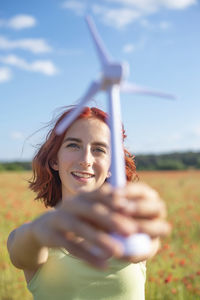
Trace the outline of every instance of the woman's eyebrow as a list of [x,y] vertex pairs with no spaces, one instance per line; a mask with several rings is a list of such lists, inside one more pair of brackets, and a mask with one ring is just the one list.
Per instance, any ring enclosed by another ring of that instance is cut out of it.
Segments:
[[64,143],[68,141],[72,141],[80,143],[82,142],[80,139],[71,137],[69,137],[65,139],[64,138],[63,143]]
[[[73,141],[78,143],[82,143],[82,140],[77,138],[71,137],[67,137],[67,138],[63,140],[63,143],[70,141],[70,142]],[[97,142],[93,142],[92,145],[97,146],[101,146],[107,149],[109,149],[109,145],[106,143],[99,141],[95,141]]]
[[99,142],[101,141],[97,142],[91,143],[96,146],[101,146],[107,149],[109,149],[109,145],[103,142]]

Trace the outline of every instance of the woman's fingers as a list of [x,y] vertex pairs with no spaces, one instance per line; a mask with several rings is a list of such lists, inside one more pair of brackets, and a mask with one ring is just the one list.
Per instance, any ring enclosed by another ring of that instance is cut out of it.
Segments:
[[146,233],[147,234],[152,238],[161,237],[165,237],[170,234],[171,230],[171,226],[168,222],[158,219],[154,219],[156,220],[146,220],[138,221],[137,224],[138,228],[138,232]]
[[76,255],[79,257],[84,259],[89,263],[95,267],[100,268],[105,268],[108,266],[107,261],[111,256],[112,258],[112,253],[110,253],[103,251],[100,247],[93,244],[85,240],[80,240],[82,241],[74,241],[74,246],[77,248],[76,251],[71,251],[73,249],[70,249],[70,252],[72,255]]
[[97,191],[80,196],[85,198],[83,199],[89,203],[100,203],[111,209],[112,211],[116,211],[120,213],[125,213],[126,215],[130,215],[134,217],[145,217],[149,218],[158,216],[162,218],[166,218],[166,208],[164,202],[160,198],[158,193],[153,189],[147,185],[143,183],[129,183],[126,187],[122,188],[112,188],[109,184],[105,184],[102,188]]
[[167,214],[166,206],[164,202],[159,200],[155,201],[151,201],[147,200],[148,201],[143,200],[135,202],[130,200],[128,202],[127,200],[127,205],[128,206],[124,207],[123,212],[130,216],[134,217],[135,219],[140,218],[145,218],[149,219],[156,218],[166,218]]
[[124,196],[129,199],[133,199],[133,197],[135,201],[145,199],[153,200],[154,201],[160,199],[158,192],[151,188],[151,187],[144,183],[130,183],[128,184],[127,185],[125,189],[124,187]]
[[147,185],[143,183],[129,183],[126,187],[115,192],[120,200],[116,200],[121,202],[121,212],[122,212],[135,218],[166,218],[167,214],[166,206],[164,202],[156,191]]
[[[70,254],[78,258],[82,259],[94,267],[102,269],[105,269],[107,266],[107,261],[106,261],[110,256],[110,255],[97,246],[92,246],[85,242],[80,242],[78,238],[71,239],[67,239],[60,233],[58,232],[51,238],[56,241],[56,243],[59,243],[59,247],[65,248]],[[57,245],[56,247],[58,247],[58,244]]]
[[[66,201],[65,206],[66,211],[67,211],[73,215],[76,215],[95,226],[99,227],[103,230],[113,232],[117,232],[118,234],[127,235],[134,233],[138,231],[138,226],[140,226],[140,230],[152,236],[166,236],[170,231],[170,225],[166,222],[162,221],[166,218],[167,212],[165,204],[160,198],[157,192],[145,184],[142,183],[138,184],[129,183],[124,189],[112,189],[109,185],[105,185],[100,191],[87,194],[80,195],[76,200]],[[157,229],[154,224],[158,225]],[[86,195],[88,199],[85,199]]]
[[71,215],[67,215],[63,213],[59,213],[59,217],[57,220],[56,228],[59,232],[63,232],[63,236],[65,236],[66,240],[74,241],[78,237],[80,237],[99,248],[107,254],[113,255],[117,257],[119,257],[123,255],[123,247],[120,242],[119,242],[115,240],[109,235],[107,233],[95,228],[96,227],[92,226],[86,222],[85,222],[80,219],[76,218]]
[[124,195],[124,191],[120,189],[113,188],[110,184],[106,183],[101,187],[101,188],[95,191],[88,193],[81,194],[79,197],[83,199],[85,201],[89,203],[99,203],[103,204],[111,209],[115,211],[120,211],[121,207],[123,207],[126,205],[126,201],[127,201],[124,196],[124,198],[121,196]]
[[66,201],[64,208],[64,211],[68,214],[76,216],[86,221],[91,223],[95,226],[100,228],[103,230],[112,232],[114,231],[120,234],[124,235],[128,235],[135,232],[136,229],[134,220],[132,218],[119,213],[119,212],[111,210],[110,208],[106,206],[101,203],[95,202],[92,203],[85,201],[80,197],[75,200],[77,201],[71,200]]
[[[124,188],[118,189],[112,187],[108,184],[106,184],[100,189],[96,191],[90,193],[86,193],[79,195],[76,199],[66,200],[64,206],[66,210],[75,213],[79,211],[85,215],[89,214],[91,210],[91,216],[88,217],[96,216],[96,212],[101,216],[101,207],[106,209],[103,210],[110,209],[113,213],[117,212],[123,215],[123,214],[132,216],[137,217],[141,217],[145,216],[151,218],[159,215],[160,217],[165,218],[166,216],[166,209],[163,201],[160,200],[158,193],[146,185],[142,183],[138,184],[130,183]],[[113,225],[117,227],[119,223],[123,224],[123,220],[119,218],[119,222]],[[104,214],[102,211],[102,215]]]
[[[67,199],[63,201],[61,205],[57,210],[60,215],[58,229],[65,232],[65,239],[69,242],[75,242],[77,237],[81,237],[85,243],[89,243],[89,245],[93,245],[93,254],[86,244],[84,249],[87,260],[90,260],[89,256],[93,257],[98,254],[105,255],[113,255],[119,257],[123,257],[123,245],[115,240],[108,233],[113,232],[123,235],[129,235],[139,232],[148,234],[151,238],[164,237],[170,233],[172,227],[165,220],[167,214],[165,204],[160,198],[157,192],[145,184],[141,183],[137,184],[131,183],[124,188],[120,189],[114,189],[108,184],[96,191],[89,193],[83,193],[72,199]],[[147,258],[135,257],[136,262]],[[80,250],[80,245],[77,244],[75,247]],[[74,234],[70,240],[69,235]]]
[[[55,211],[51,211],[39,217],[39,218],[32,222],[31,230],[35,239],[40,246],[53,247],[63,247],[67,248],[68,244],[76,242],[81,239],[86,241],[95,247],[95,249],[101,249],[101,254],[106,257],[109,255],[117,257],[121,257],[123,254],[123,247],[120,242],[113,239],[110,235],[103,231],[98,229],[87,222],[82,220],[76,216],[71,215],[61,210],[57,210]],[[96,251],[93,255],[98,255]]]

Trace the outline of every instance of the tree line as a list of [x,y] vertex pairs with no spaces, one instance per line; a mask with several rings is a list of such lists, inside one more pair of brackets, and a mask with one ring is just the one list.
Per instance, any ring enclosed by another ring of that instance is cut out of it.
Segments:
[[[162,154],[158,154],[136,155],[134,158],[137,170],[179,170],[196,169],[200,169],[200,152],[174,152],[176,153]],[[27,170],[27,171],[32,169],[31,162],[27,161],[14,161],[12,162],[0,162],[0,171],[23,171]]]
[[151,154],[147,155],[136,155],[135,160],[137,170],[177,170],[196,169],[200,169],[200,152],[174,152],[176,153],[163,154],[155,155]]

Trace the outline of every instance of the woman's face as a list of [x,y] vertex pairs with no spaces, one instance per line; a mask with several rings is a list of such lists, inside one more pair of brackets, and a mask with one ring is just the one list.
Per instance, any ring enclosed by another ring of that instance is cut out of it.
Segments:
[[81,192],[87,192],[92,191],[101,187],[108,175],[110,164],[110,146],[109,148],[110,132],[109,127],[101,120],[93,118],[94,119],[82,119],[75,121],[67,131],[57,155],[57,159],[52,167],[59,172],[62,185],[62,198],[77,194]]

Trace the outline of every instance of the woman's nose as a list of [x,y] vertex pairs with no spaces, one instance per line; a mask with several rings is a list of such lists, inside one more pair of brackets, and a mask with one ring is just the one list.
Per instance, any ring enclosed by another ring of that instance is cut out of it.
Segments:
[[90,149],[85,149],[87,150],[83,151],[82,156],[80,160],[80,162],[79,162],[82,167],[88,167],[92,165],[92,161],[93,157],[92,159],[92,153],[91,155]]
[[81,161],[83,162],[80,162],[80,165],[83,167],[90,167],[91,165],[91,163],[85,161]]

